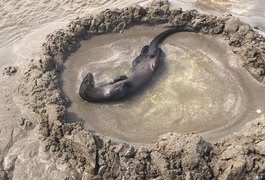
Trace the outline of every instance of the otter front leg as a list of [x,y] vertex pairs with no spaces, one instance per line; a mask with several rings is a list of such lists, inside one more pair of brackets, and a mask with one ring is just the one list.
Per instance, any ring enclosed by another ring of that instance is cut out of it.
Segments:
[[120,76],[119,76],[115,78],[114,79],[111,83],[112,84],[113,84],[120,81],[128,79],[128,77],[124,75]]
[[116,88],[113,90],[112,90],[111,94],[111,98],[118,99],[124,98],[124,97],[128,95],[130,88],[133,87],[133,83],[129,81],[125,81],[127,82],[122,83]]

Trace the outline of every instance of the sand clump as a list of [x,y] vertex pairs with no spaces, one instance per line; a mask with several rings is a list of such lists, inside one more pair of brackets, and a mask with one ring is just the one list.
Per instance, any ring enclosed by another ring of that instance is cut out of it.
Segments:
[[[41,143],[38,147],[43,152],[42,156],[49,156],[43,154],[51,154],[53,161],[47,161],[46,166],[51,167],[55,166],[61,171],[60,175],[56,174],[52,178],[79,179],[201,179],[265,179],[265,162],[264,158],[265,140],[265,117],[254,120],[246,125],[241,131],[218,142],[212,143],[206,141],[196,134],[188,134],[168,133],[160,136],[153,148],[141,147],[137,148],[125,143],[118,144],[99,134],[85,131],[80,123],[66,123],[65,111],[68,101],[62,94],[58,77],[68,56],[80,47],[80,40],[87,40],[94,35],[113,32],[121,32],[130,26],[142,24],[153,25],[162,24],[166,26],[189,25],[194,27],[199,33],[216,36],[221,36],[226,39],[235,54],[241,57],[241,63],[257,81],[264,84],[265,66],[264,60],[265,50],[265,39],[247,24],[241,22],[236,18],[230,15],[218,17],[212,15],[200,14],[197,10],[184,11],[180,9],[170,10],[168,1],[155,1],[147,7],[138,6],[112,10],[107,9],[96,16],[78,18],[71,22],[68,26],[49,35],[43,46],[39,56],[32,59],[27,68],[22,73],[21,83],[18,88],[19,95],[24,104],[38,116],[38,131]],[[9,168],[5,164],[3,170],[0,168],[1,178],[15,176],[19,170],[15,167]],[[52,168],[46,168],[45,174],[53,172]],[[34,178],[41,179],[41,175],[36,173]],[[25,126],[25,120],[20,121],[21,126]]]
[[3,75],[7,75],[10,76],[17,72],[17,68],[12,66],[7,66],[9,67],[5,67],[3,71]]

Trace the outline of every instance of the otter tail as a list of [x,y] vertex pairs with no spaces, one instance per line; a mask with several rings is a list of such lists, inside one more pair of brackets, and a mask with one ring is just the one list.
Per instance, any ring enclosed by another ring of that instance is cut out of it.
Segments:
[[149,49],[147,54],[151,56],[157,55],[156,54],[158,47],[159,44],[170,35],[177,32],[195,32],[195,31],[192,27],[188,26],[178,26],[176,27],[163,32],[155,37],[151,42],[149,46]]

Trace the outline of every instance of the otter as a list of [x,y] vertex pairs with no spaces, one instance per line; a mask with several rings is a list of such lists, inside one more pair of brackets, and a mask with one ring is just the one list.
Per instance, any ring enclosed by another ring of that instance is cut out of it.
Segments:
[[170,35],[177,32],[194,32],[193,28],[186,26],[180,26],[165,31],[156,36],[151,42],[150,45],[146,45],[141,49],[141,53],[133,60],[132,65],[133,69],[131,74],[128,76],[123,75],[116,77],[113,81],[97,87],[95,85],[94,77],[92,73],[88,73],[83,80],[80,86],[79,91],[79,96],[84,100],[90,102],[100,102],[120,100],[130,95],[131,95],[144,86],[150,81],[160,63],[162,50],[159,48],[159,44],[166,38]]

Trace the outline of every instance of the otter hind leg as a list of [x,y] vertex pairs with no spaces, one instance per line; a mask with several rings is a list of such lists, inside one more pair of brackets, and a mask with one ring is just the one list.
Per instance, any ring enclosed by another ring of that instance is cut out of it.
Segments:
[[158,50],[157,55],[160,56],[163,52],[161,48],[158,48]]
[[119,76],[115,78],[114,78],[113,82],[110,84],[113,84],[119,81],[125,80],[129,78],[125,75],[121,75],[123,76]]
[[142,55],[143,54],[147,54],[148,50],[149,50],[149,46],[147,45],[145,45],[141,50]]
[[139,55],[134,59],[132,63],[132,67],[134,67],[138,64],[143,60],[144,60],[143,56],[144,58],[147,53],[148,53],[149,47],[150,46],[146,45],[141,49],[141,51],[140,55]]
[[157,68],[157,67],[160,63],[162,59],[161,60],[161,56],[163,52],[161,48],[158,48],[157,52],[156,57],[152,66],[150,67],[153,68]]

